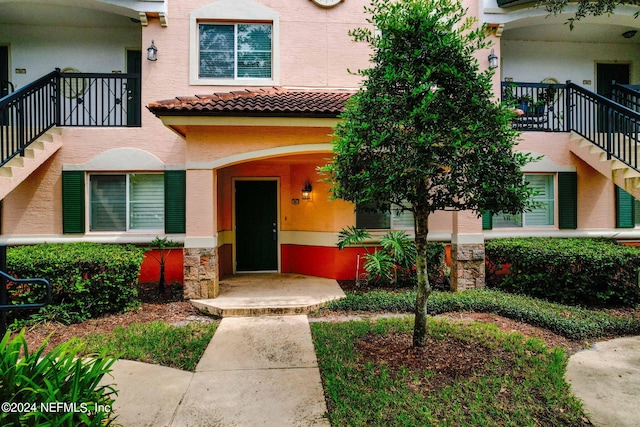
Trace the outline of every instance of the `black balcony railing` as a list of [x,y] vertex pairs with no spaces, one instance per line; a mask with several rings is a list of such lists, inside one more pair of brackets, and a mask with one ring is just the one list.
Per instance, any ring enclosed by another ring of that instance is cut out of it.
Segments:
[[639,171],[638,151],[637,151],[640,128],[640,94],[629,87],[614,85],[612,100],[569,82],[565,84],[554,84],[502,82],[502,99],[521,115],[514,120],[514,128],[524,131],[575,132],[604,150],[609,158],[614,158]]
[[0,167],[16,156],[23,155],[25,148],[52,127],[57,126],[102,127],[139,127],[141,122],[141,84],[140,74],[123,74],[63,73],[57,70],[0,99]]
[[612,90],[611,99],[615,102],[621,105],[631,109],[635,111],[640,111],[640,86],[636,85],[621,85],[614,82],[612,86]]
[[566,131],[566,84],[554,84],[511,82],[502,82],[502,100],[517,110],[519,116],[514,122],[514,127],[523,131],[548,131],[561,132]]

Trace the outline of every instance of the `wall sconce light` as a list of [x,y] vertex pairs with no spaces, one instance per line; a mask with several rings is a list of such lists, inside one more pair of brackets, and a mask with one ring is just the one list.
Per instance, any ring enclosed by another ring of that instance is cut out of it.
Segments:
[[154,40],[152,40],[151,44],[147,49],[147,59],[150,61],[157,61],[157,52],[158,50],[154,43]]
[[493,69],[498,68],[498,56],[495,55],[494,50],[495,49],[491,49],[491,53],[488,55],[489,67],[489,68]]
[[303,189],[302,190],[302,199],[305,200],[311,200],[312,187],[309,181],[307,180],[305,180],[305,184]]
[[633,37],[637,34],[637,30],[630,30],[623,33],[622,32],[622,36],[626,39],[632,38]]

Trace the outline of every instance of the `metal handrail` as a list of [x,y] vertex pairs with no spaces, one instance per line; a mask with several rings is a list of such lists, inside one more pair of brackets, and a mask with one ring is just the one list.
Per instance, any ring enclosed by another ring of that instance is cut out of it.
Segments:
[[[50,282],[42,278],[19,279],[15,278],[0,270],[0,285],[3,289],[0,289],[0,338],[5,335],[7,328],[7,311],[12,310],[18,310],[40,308],[49,304],[52,298]],[[6,285],[7,281],[15,283],[40,283],[45,285],[47,291],[47,295],[45,301],[40,303],[18,304],[8,304],[8,299]]]
[[[16,310],[40,308],[50,303],[52,298],[51,285],[46,279],[37,278],[19,279],[11,276],[4,271],[7,267],[7,249],[5,245],[0,245],[0,337],[5,335],[7,327],[7,311],[12,310]],[[45,301],[40,303],[18,304],[9,304],[7,286],[7,282],[18,283],[39,283],[45,285],[47,293]]]
[[52,295],[50,282],[45,279],[39,278],[20,279],[13,277],[6,273],[0,270],[0,275],[6,281],[18,284],[23,283],[39,283],[45,285],[47,292],[47,296],[45,301],[41,303],[19,304],[0,304],[0,310],[15,309],[25,309],[40,308],[46,305],[51,302]]
[[[640,171],[640,163],[638,157],[638,147],[640,135],[640,93],[628,87],[614,84],[614,100],[610,99],[568,81],[564,84],[549,85],[542,83],[502,82],[502,100],[519,111],[520,116],[514,120],[513,127],[522,131],[575,132],[605,151],[609,159],[615,158],[628,166]],[[548,87],[553,87],[553,97],[548,96]]]
[[622,105],[635,111],[640,111],[640,87],[636,85],[624,85],[614,82],[612,86],[612,90],[611,99],[617,103]]
[[640,165],[638,161],[638,148],[640,128],[640,113],[615,102],[603,96],[590,91],[572,83],[567,84],[570,112],[568,129],[580,135],[605,151],[608,159],[615,158],[630,167],[639,170]]
[[0,167],[15,157],[24,155],[24,150],[47,131],[56,125],[55,115],[56,72],[53,72],[0,99]]
[[0,99],[0,167],[17,156],[24,156],[24,150],[33,142],[54,126],[94,127],[139,127],[141,123],[141,107],[140,103],[141,81],[141,74],[99,73],[63,73],[58,69]]

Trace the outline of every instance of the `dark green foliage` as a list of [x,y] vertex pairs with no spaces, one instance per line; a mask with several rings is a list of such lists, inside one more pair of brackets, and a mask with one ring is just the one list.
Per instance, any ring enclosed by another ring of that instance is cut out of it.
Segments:
[[[578,0],[575,3],[576,7],[576,11],[574,15],[567,19],[570,29],[573,29],[576,22],[587,16],[595,16],[608,15],[612,14],[618,5],[629,5],[638,6],[638,2],[634,0]],[[570,1],[566,0],[540,0],[540,5],[545,7],[550,14],[557,15],[563,13]],[[635,12],[636,19],[639,12]]]
[[[640,262],[640,248],[616,244],[613,240],[591,239],[513,238],[515,239],[498,239],[486,242],[487,276],[489,285],[511,292],[528,295],[568,304],[576,304],[592,306],[630,305],[640,303],[640,289],[638,285]],[[503,265],[510,265],[511,274],[501,276],[494,274]]]
[[[7,266],[10,274],[18,278],[43,278],[51,282],[53,300],[51,304],[41,309],[35,317],[49,319],[67,323],[81,322],[89,318],[96,317],[137,307],[139,304],[136,285],[143,257],[143,250],[132,246],[95,244],[91,243],[74,243],[70,244],[45,244],[9,248],[7,252]],[[10,288],[10,299],[16,303],[42,301],[44,297],[42,289],[22,288]]]
[[[367,274],[367,286],[385,286],[392,284],[396,287],[402,287],[415,286],[417,278],[416,269],[416,260],[417,252],[414,240],[405,231],[389,231],[378,242],[374,242],[366,229],[351,226],[340,231],[339,235],[338,248],[343,249],[351,245],[358,245],[364,248],[367,253],[364,257],[364,268]],[[445,245],[439,242],[428,242],[426,246],[428,275],[429,281],[435,289],[444,290],[449,290],[449,280],[444,261],[445,251]],[[375,245],[370,253],[366,243]]]
[[[111,424],[113,397],[116,393],[113,387],[99,384],[103,376],[108,373],[116,358],[98,354],[88,358],[79,358],[77,349],[66,343],[57,346],[48,353],[44,354],[45,342],[35,352],[29,353],[23,330],[11,340],[8,332],[0,343],[0,402],[28,404],[32,410],[20,411],[0,411],[0,425],[7,427],[36,426],[63,426],[67,427],[86,426],[106,426]],[[40,405],[50,402],[75,403],[77,410],[42,411]]]
[[380,209],[387,209],[390,203],[413,212],[431,213],[443,209],[461,209],[521,212],[531,193],[522,178],[520,167],[529,162],[532,157],[512,150],[517,141],[517,133],[510,124],[514,114],[510,108],[495,101],[492,91],[492,70],[481,71],[473,52],[488,46],[483,28],[471,29],[474,22],[465,18],[466,11],[456,1],[440,0],[403,0],[396,2],[372,0],[370,22],[383,33],[377,38],[368,27],[351,31],[355,40],[369,43],[374,51],[372,68],[360,72],[364,78],[363,88],[352,97],[336,129],[332,163],[323,168],[331,179],[335,196],[362,205],[367,203]]
[[427,261],[428,279],[431,286],[434,290],[446,291],[450,291],[450,275],[449,270],[445,263],[445,245],[440,242],[428,242],[426,246],[427,256]]
[[350,226],[343,229],[339,232],[338,247],[341,250],[348,246],[353,245],[362,245],[366,241],[372,237],[365,228],[358,228],[354,226]]
[[[432,315],[450,312],[458,312],[471,311],[492,313],[547,329],[571,339],[590,339],[604,337],[640,334],[640,320],[620,317],[600,311],[584,309],[550,302],[530,297],[505,293],[493,290],[469,290],[457,293],[443,292],[433,292],[427,303],[427,311]],[[330,302],[326,308],[338,311],[384,312],[413,312],[416,296],[415,291],[397,292],[375,291],[347,293],[347,299]]]
[[480,70],[475,51],[489,46],[484,28],[468,17],[460,2],[453,0],[372,0],[370,7],[365,8],[370,26],[350,31],[355,41],[367,43],[372,49],[372,68],[360,71],[364,87],[350,99],[336,127],[332,161],[320,170],[328,175],[334,197],[384,210],[393,205],[413,213],[415,225],[417,288],[414,346],[424,346],[426,321],[425,304],[432,289],[429,283],[426,248],[429,216],[440,209],[518,213],[524,210],[533,190],[522,180],[521,167],[531,160],[530,155],[513,151],[518,135],[511,125],[514,114],[511,108],[496,101],[493,91],[491,70]]

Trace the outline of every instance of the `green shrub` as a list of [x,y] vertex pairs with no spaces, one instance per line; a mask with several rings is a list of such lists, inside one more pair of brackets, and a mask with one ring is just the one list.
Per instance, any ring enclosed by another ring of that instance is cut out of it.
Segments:
[[445,245],[440,242],[427,242],[427,266],[429,270],[429,283],[434,290],[439,290],[446,291],[450,290],[450,280],[445,261]]
[[[640,268],[640,249],[618,244],[613,240],[595,239],[510,238],[492,240],[485,243],[486,250],[488,285],[511,292],[543,298],[561,303],[594,306],[629,305],[640,303],[640,289],[638,285],[638,272]],[[504,265],[510,265],[510,274],[499,276],[495,273]]]
[[[515,295],[493,290],[471,290],[455,293],[434,291],[427,300],[427,310],[430,315],[452,312],[472,311],[493,313],[512,319],[548,329],[558,334],[571,339],[588,339],[601,337],[640,334],[640,321],[635,319],[620,317],[600,311],[569,306],[520,295]],[[368,292],[348,292],[345,299],[329,302],[327,309],[338,311],[381,312],[413,313],[416,295],[415,291],[399,292],[391,292],[380,290]]]
[[[89,318],[96,317],[137,307],[140,303],[137,299],[137,279],[143,257],[143,251],[132,246],[96,244],[92,243],[74,243],[70,244],[45,244],[9,248],[7,252],[7,266],[10,275],[20,278],[43,278],[49,281],[52,287],[52,303],[41,309],[37,316],[66,323],[81,322]],[[34,287],[10,288],[10,298],[16,303],[43,301],[44,295],[42,288]]]
[[[363,267],[366,272],[369,285],[377,286],[385,286],[392,284],[397,287],[407,287],[414,286],[417,282],[417,276],[415,268],[416,254],[415,241],[403,231],[389,231],[379,241],[379,247],[370,252],[364,242],[372,238],[366,229],[351,226],[341,230],[339,234],[338,248],[343,249],[351,245],[361,245],[367,253],[363,257],[364,262]],[[444,257],[445,253],[445,245],[439,242],[427,242],[427,263],[429,270],[429,280],[434,289],[449,290],[449,279],[445,271]]]
[[[99,384],[103,376],[109,372],[116,359],[102,355],[95,355],[91,358],[77,358],[77,350],[66,343],[59,345],[48,353],[43,355],[46,341],[34,353],[29,353],[25,339],[23,330],[12,340],[8,332],[0,343],[0,402],[3,402],[3,409],[0,413],[0,425],[5,426],[64,426],[73,427],[81,425],[86,426],[105,426],[111,424],[110,416],[112,412],[113,396],[117,393],[112,386]],[[57,402],[70,405],[67,409],[46,404],[57,405]]]

